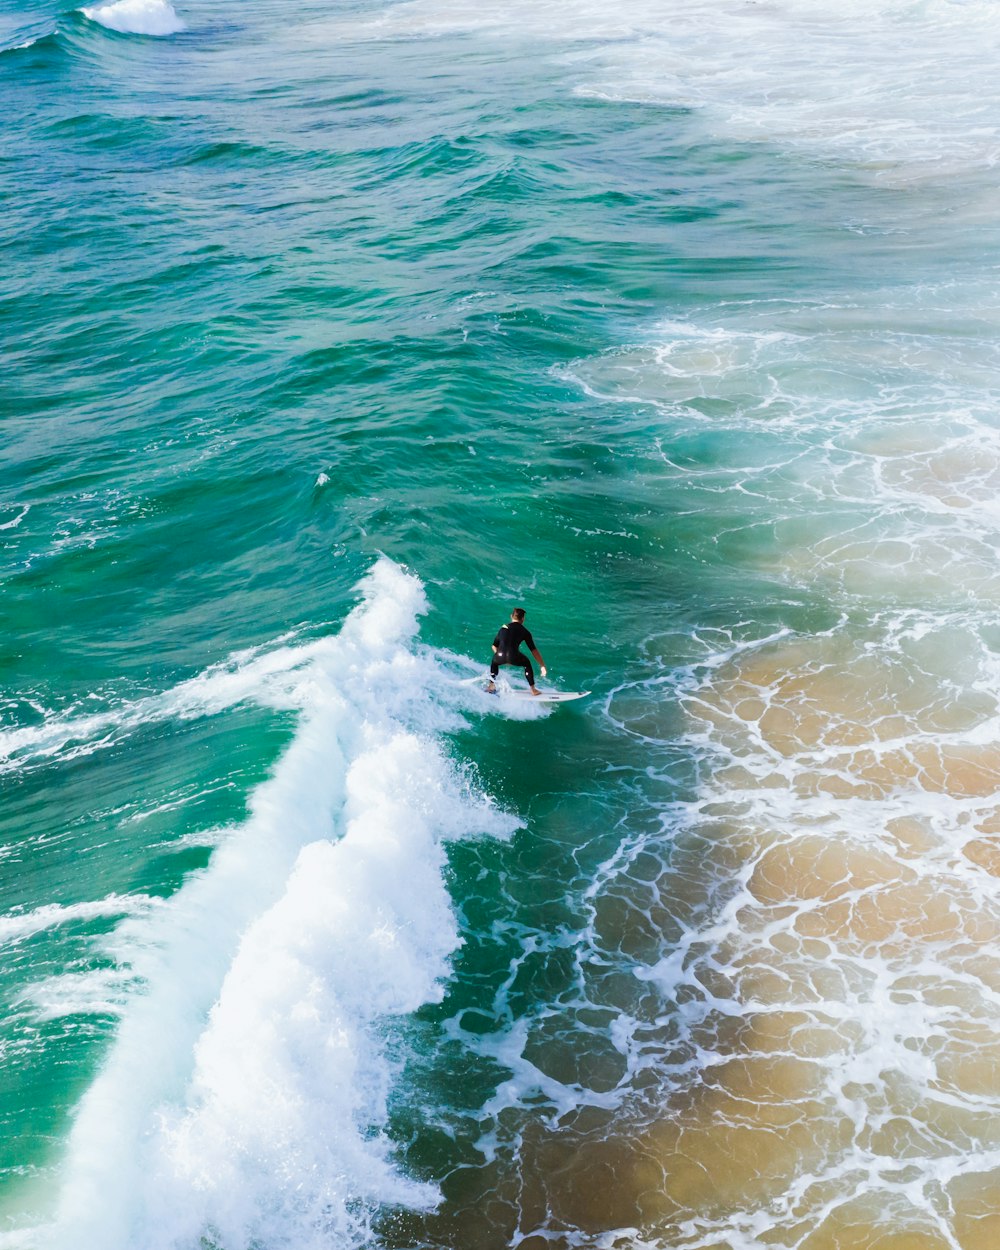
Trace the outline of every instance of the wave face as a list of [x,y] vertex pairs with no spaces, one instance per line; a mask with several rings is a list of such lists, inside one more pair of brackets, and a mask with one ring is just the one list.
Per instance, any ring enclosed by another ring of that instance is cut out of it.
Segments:
[[459,937],[443,877],[447,839],[510,833],[512,821],[471,790],[434,740],[457,716],[428,700],[428,689],[444,677],[434,661],[411,650],[424,593],[416,579],[383,560],[361,586],[364,597],[338,634],[298,659],[291,682],[301,706],[299,726],[270,778],[250,796],[248,820],[230,831],[207,868],[146,919],[132,919],[117,934],[119,954],[143,989],[129,1004],[103,1069],[84,1097],[70,1137],[56,1225],[47,1235],[51,1245],[135,1248],[197,1243],[308,1246],[362,1244],[373,1211],[384,1205],[425,1206],[434,1202],[435,1188],[409,1180],[394,1167],[383,1127],[393,1068],[386,1046],[386,1022],[438,1000]]
[[[0,522],[0,1246],[5,1250],[510,1250],[993,1250],[1000,1239],[1000,932],[998,282],[995,171],[1000,148],[999,11],[992,0],[766,0],[351,3],[214,3],[211,12],[124,0],[72,14],[0,3],[0,116],[4,116]],[[556,685],[595,693],[557,711],[477,690],[497,626],[520,603]]]

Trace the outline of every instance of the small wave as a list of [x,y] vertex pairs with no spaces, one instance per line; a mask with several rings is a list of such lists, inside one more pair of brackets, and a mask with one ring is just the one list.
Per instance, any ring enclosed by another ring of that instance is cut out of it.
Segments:
[[57,32],[55,27],[49,23],[33,23],[9,31],[0,36],[0,54],[23,51],[42,44],[55,41]]
[[187,165],[197,165],[213,162],[240,164],[241,162],[252,165],[285,163],[295,158],[293,154],[274,145],[254,143],[240,140],[226,140],[199,145],[190,151],[184,158],[183,163]]
[[187,28],[167,0],[117,0],[117,2],[93,7],[85,7],[80,10],[86,18],[112,30],[122,33],[162,37],[178,33]]
[[0,54],[22,51],[29,49],[36,46],[52,36],[49,34],[43,34],[20,41],[16,42],[6,43],[0,46]]

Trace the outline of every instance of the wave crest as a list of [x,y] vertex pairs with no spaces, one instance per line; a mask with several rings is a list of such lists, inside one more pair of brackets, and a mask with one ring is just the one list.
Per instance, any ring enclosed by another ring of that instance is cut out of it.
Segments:
[[161,37],[178,33],[186,29],[185,23],[180,19],[168,0],[116,0],[116,2],[93,7],[85,7],[80,10],[88,19],[117,32]]

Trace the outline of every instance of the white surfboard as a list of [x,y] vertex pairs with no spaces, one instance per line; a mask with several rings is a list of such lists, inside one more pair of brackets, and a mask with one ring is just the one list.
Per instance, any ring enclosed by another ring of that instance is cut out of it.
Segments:
[[529,690],[519,690],[504,693],[501,697],[512,698],[542,703],[556,703],[572,701],[589,695],[591,691],[568,692],[549,690],[543,691],[538,695],[533,695]]
[[489,680],[489,674],[485,676],[479,675],[459,680],[457,684],[461,686],[471,686],[478,685],[487,693],[504,698],[514,698],[549,703],[566,702],[585,697],[591,693],[590,691],[566,692],[551,690],[545,690],[539,695],[532,695],[530,691],[526,689],[513,690],[501,688],[493,692],[485,691],[485,685]]

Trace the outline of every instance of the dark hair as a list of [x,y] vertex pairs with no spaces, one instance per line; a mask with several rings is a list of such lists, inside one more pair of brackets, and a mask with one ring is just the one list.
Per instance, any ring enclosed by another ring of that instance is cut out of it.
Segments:
[[517,607],[512,610],[511,615],[514,620],[519,621],[523,621],[525,614],[525,608]]

